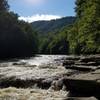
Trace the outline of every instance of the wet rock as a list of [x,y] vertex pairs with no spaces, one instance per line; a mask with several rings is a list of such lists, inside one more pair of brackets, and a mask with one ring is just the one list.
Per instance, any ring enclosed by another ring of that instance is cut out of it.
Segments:
[[50,88],[57,91],[64,89],[63,90],[65,89],[63,81],[63,79],[61,79],[53,81]]
[[[66,59],[63,63],[63,65],[66,69],[75,70],[86,72],[95,71],[97,69],[99,69],[100,61],[100,56],[98,55],[99,56],[95,55],[90,55],[92,56],[79,56],[79,57],[74,59],[74,57],[72,57],[66,58]],[[72,59],[71,60],[71,58],[72,58]]]
[[51,86],[52,81],[53,83],[53,79],[46,79],[48,80],[43,80],[41,83],[39,87],[43,89],[49,89]]
[[[100,84],[97,84],[95,81],[92,80],[82,80],[82,79],[67,79],[65,80],[65,85],[66,85],[68,91],[69,90],[71,92],[71,96],[91,96],[94,95],[95,93],[97,94],[99,91],[100,90]],[[96,93],[97,92],[97,93]]]
[[39,80],[34,79],[36,80],[28,80],[30,79],[24,80],[18,79],[15,77],[9,77],[11,78],[6,78],[0,79],[0,88],[14,87],[21,88],[26,88],[34,86],[36,84],[40,84],[41,82],[40,78]]
[[75,62],[75,65],[79,65],[90,66],[97,66],[100,65],[96,62],[90,62],[92,61],[85,63],[86,62],[81,62],[77,61],[79,62]]
[[66,60],[63,62],[63,66],[67,66],[74,65],[76,63],[72,60]]
[[69,96],[84,96],[82,97],[87,96],[96,96],[98,99],[100,96],[100,80],[99,82],[100,76],[100,71],[96,70],[98,71],[90,72],[92,73],[78,74],[74,75],[68,78],[65,78],[64,80],[64,84],[66,85],[68,92],[69,90],[71,95]]
[[81,71],[87,71],[87,72],[95,70],[97,68],[90,66],[91,67],[87,66],[78,66],[72,65],[74,66],[67,66],[64,68],[68,69]]
[[98,66],[100,63],[98,62],[88,62],[87,65],[90,66]]
[[100,56],[98,55],[99,56],[95,55],[93,55],[89,56],[81,57],[80,62],[86,62],[84,63],[93,62],[99,62],[100,60]]
[[70,97],[68,98],[64,99],[66,100],[99,100],[97,98],[93,97]]

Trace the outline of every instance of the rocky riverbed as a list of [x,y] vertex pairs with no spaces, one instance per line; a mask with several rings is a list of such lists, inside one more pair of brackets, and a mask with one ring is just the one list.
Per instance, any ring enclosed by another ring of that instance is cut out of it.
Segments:
[[0,67],[0,100],[62,100],[66,98],[68,92],[61,89],[63,88],[62,85],[64,83],[61,83],[61,86],[56,87],[55,84],[59,80],[69,72],[63,67],[62,68],[63,60],[64,60],[66,56],[54,55],[39,55],[37,56],[32,58],[26,59],[15,59],[7,61],[2,62],[1,60]]
[[52,55],[38,55],[38,56],[26,59],[15,59],[7,61],[1,61],[0,66],[0,100],[99,100],[100,86],[99,82],[100,78],[100,55],[82,56],[78,56]]

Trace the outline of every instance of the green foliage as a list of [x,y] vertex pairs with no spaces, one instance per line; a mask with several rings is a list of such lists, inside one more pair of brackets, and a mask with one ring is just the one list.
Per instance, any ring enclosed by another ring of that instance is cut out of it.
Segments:
[[[58,20],[48,21],[41,21],[33,23],[32,22],[33,27],[35,27],[39,33],[38,32],[39,36],[40,43],[39,41],[40,49],[40,53],[45,53],[56,54],[60,53],[61,55],[62,53],[65,54],[71,53],[78,54],[93,54],[100,53],[100,0],[76,0],[76,9],[75,7],[76,15],[76,21],[75,21],[75,17],[73,20],[73,17],[66,17]],[[73,25],[74,20],[75,22],[74,24]]]
[[18,15],[12,12],[7,11],[9,10],[9,8],[8,1],[6,0],[0,0],[0,59],[6,58],[19,57],[25,57],[35,55],[33,54],[37,53],[38,49],[37,45],[38,43],[37,34],[33,29],[30,24],[23,21],[19,21],[18,19]]
[[0,58],[6,58],[17,57],[21,57],[32,56],[37,50],[36,37],[35,39],[36,35],[34,34],[36,34],[33,30],[29,24],[22,21],[19,21],[18,19],[18,15],[11,12],[10,13],[8,12],[0,12]]
[[70,29],[68,28],[67,27],[73,23],[74,23],[75,19],[75,17],[65,17],[60,19],[48,21],[41,21],[33,22],[32,24],[33,28],[35,28],[37,30],[38,34],[38,38],[39,42],[38,47],[39,45],[39,53],[50,54],[68,54],[69,52],[69,41],[68,43],[67,38],[66,34],[67,34],[66,27],[67,29],[68,30]]
[[[76,9],[75,7],[76,14],[76,18],[74,17],[65,17],[60,19],[49,21],[39,21],[29,24],[23,21],[19,21],[18,19],[18,15],[13,13],[14,12],[8,12],[9,8],[8,3],[7,5],[7,0],[1,0],[0,3],[0,58],[26,56],[33,56],[31,55],[35,53],[52,54],[67,54],[71,53],[78,54],[95,54],[100,53],[100,0],[76,0]],[[34,29],[37,31],[36,33],[34,30]]]
[[75,17],[65,17],[63,18],[49,21],[37,21],[32,23],[32,26],[35,30],[36,28],[36,31],[40,34],[38,35],[45,37],[43,36],[48,36],[48,32],[49,33],[55,32],[54,33],[58,31],[63,27],[67,25],[68,25],[72,24],[75,20]]
[[48,50],[50,54],[68,54],[69,53],[68,49],[69,51],[69,42],[68,42],[66,37],[66,33],[62,31],[63,32],[59,32],[59,34],[55,35],[52,40],[49,44],[48,46]]
[[70,30],[69,34],[68,38],[69,36],[70,50],[73,52],[71,53],[76,53],[81,54],[79,53],[91,54],[100,53],[100,5],[99,7],[100,3],[100,0],[76,0],[76,10],[77,18],[76,22],[71,30]]
[[19,24],[18,24],[22,31],[22,33],[23,31],[26,38],[28,45],[30,48],[31,52],[36,53],[38,52],[38,39],[37,32],[32,28],[30,24],[23,21],[19,21]]

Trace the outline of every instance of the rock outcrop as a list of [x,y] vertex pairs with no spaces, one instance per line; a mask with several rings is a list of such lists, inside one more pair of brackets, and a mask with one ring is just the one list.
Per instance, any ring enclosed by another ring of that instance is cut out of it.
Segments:
[[[68,92],[69,90],[69,96],[74,97],[85,97],[96,96],[94,97],[98,98],[98,100],[100,99],[100,56],[98,55],[92,55],[90,56],[79,56],[80,59],[74,60],[71,59],[71,61],[69,60],[68,62],[68,58],[66,61],[65,59],[64,65],[66,69],[76,71],[76,73],[73,73],[75,74],[69,76],[68,78],[68,76],[63,79],[63,81],[67,89]],[[82,99],[74,99],[77,100],[84,100]],[[67,99],[70,100],[75,100],[73,99]],[[91,98],[90,100],[92,100]],[[95,100],[94,98],[93,100]]]

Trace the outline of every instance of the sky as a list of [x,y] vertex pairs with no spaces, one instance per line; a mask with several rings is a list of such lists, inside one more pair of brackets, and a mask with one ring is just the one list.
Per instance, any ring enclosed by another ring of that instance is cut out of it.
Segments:
[[8,2],[10,6],[10,10],[16,12],[14,13],[18,13],[19,17],[20,15],[19,19],[22,20],[29,22],[31,22],[39,20],[48,20],[55,19],[67,16],[74,16],[75,14],[74,10],[75,6],[75,0],[8,0]]

